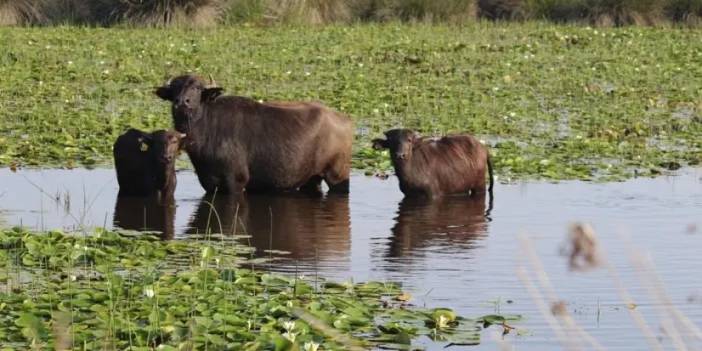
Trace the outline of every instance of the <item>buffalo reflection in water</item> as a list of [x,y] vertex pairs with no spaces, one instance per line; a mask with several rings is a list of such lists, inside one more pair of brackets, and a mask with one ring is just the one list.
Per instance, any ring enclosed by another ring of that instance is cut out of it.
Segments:
[[396,222],[392,229],[392,235],[387,254],[388,258],[415,256],[420,252],[427,249],[444,252],[454,252],[474,248],[477,240],[482,239],[487,233],[489,216],[492,206],[492,197],[490,197],[490,204],[486,210],[485,194],[467,197],[463,196],[449,196],[434,200],[422,198],[405,197],[399,204],[398,215],[395,220]]
[[217,233],[250,235],[250,245],[254,247],[259,256],[264,256],[264,251],[269,249],[289,252],[288,258],[303,261],[313,261],[317,259],[331,258],[336,260],[348,256],[350,248],[350,217],[348,196],[344,195],[312,196],[301,193],[267,194],[244,194],[237,195],[209,195],[204,195],[189,224],[188,233],[193,234]]
[[173,239],[176,208],[173,198],[161,200],[159,196],[139,197],[118,197],[116,201],[113,222],[114,226],[122,229],[144,231],[156,231],[162,233],[161,238],[165,240]]

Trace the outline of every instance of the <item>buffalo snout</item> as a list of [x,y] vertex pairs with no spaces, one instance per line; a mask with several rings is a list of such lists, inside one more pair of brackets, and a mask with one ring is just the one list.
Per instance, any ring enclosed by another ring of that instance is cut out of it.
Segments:
[[161,156],[159,160],[159,162],[163,164],[167,164],[172,162],[174,158],[170,155],[165,155],[167,156]]
[[184,98],[176,98],[174,102],[175,102],[175,107],[178,109],[190,109],[191,107],[191,99],[187,97],[182,97]]

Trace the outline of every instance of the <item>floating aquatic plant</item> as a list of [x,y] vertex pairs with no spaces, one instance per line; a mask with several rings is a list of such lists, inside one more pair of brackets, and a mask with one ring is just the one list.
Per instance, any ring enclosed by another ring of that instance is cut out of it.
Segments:
[[33,233],[17,228],[0,232],[0,343],[20,348],[143,349],[203,349],[207,348],[241,350],[321,350],[364,349],[378,346],[405,350],[417,337],[426,336],[437,341],[458,344],[478,344],[483,319],[466,319],[447,309],[420,309],[409,305],[399,285],[386,282],[342,283],[271,274],[256,269],[256,263],[248,259],[251,250],[233,240],[161,241],[148,235],[128,235],[98,229],[89,235],[57,232]]

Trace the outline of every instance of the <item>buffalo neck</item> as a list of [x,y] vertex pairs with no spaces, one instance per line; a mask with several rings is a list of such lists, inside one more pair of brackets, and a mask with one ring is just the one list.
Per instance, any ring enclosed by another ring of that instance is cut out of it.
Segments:
[[175,166],[174,162],[171,162],[167,164],[159,164],[157,167],[158,170],[155,178],[156,182],[156,189],[160,191],[163,194],[171,193],[175,190],[176,182],[175,170]]
[[189,126],[188,131],[184,131],[187,135],[186,150],[190,156],[216,153],[214,149],[220,147],[220,142],[238,136],[242,136],[237,132],[247,119],[251,119],[256,120],[258,109],[258,103],[248,98],[235,96],[228,96],[224,97],[218,97],[215,101],[204,103],[197,109],[192,112],[194,116],[198,117]]
[[403,160],[398,160],[393,154],[392,161],[398,179],[401,187],[403,189],[409,184],[414,184],[414,173],[412,170],[411,161],[411,157],[407,159]]
[[[179,130],[187,135],[184,143],[185,149],[188,153],[196,153],[201,147],[207,137],[206,133],[212,129],[209,127],[207,119],[205,115],[207,108],[204,106],[192,112],[191,114],[198,117],[193,122],[191,116],[185,116],[190,121],[187,130]],[[174,115],[180,112],[173,111]]]

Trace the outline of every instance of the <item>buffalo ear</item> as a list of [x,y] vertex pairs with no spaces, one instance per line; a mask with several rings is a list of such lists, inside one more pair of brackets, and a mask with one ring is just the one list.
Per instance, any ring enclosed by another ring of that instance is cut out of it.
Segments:
[[201,99],[206,102],[211,101],[215,99],[219,96],[223,94],[222,93],[224,89],[220,87],[215,87],[213,88],[207,88],[202,91],[202,95]]
[[413,132],[412,132],[409,138],[410,142],[413,142],[419,140],[421,137],[420,133],[415,131]]
[[163,87],[158,87],[154,90],[154,94],[155,94],[159,97],[164,100],[171,101],[173,101],[172,90],[169,86],[161,86]]
[[372,145],[373,149],[379,150],[387,148],[387,141],[383,139],[373,139],[372,141]]

